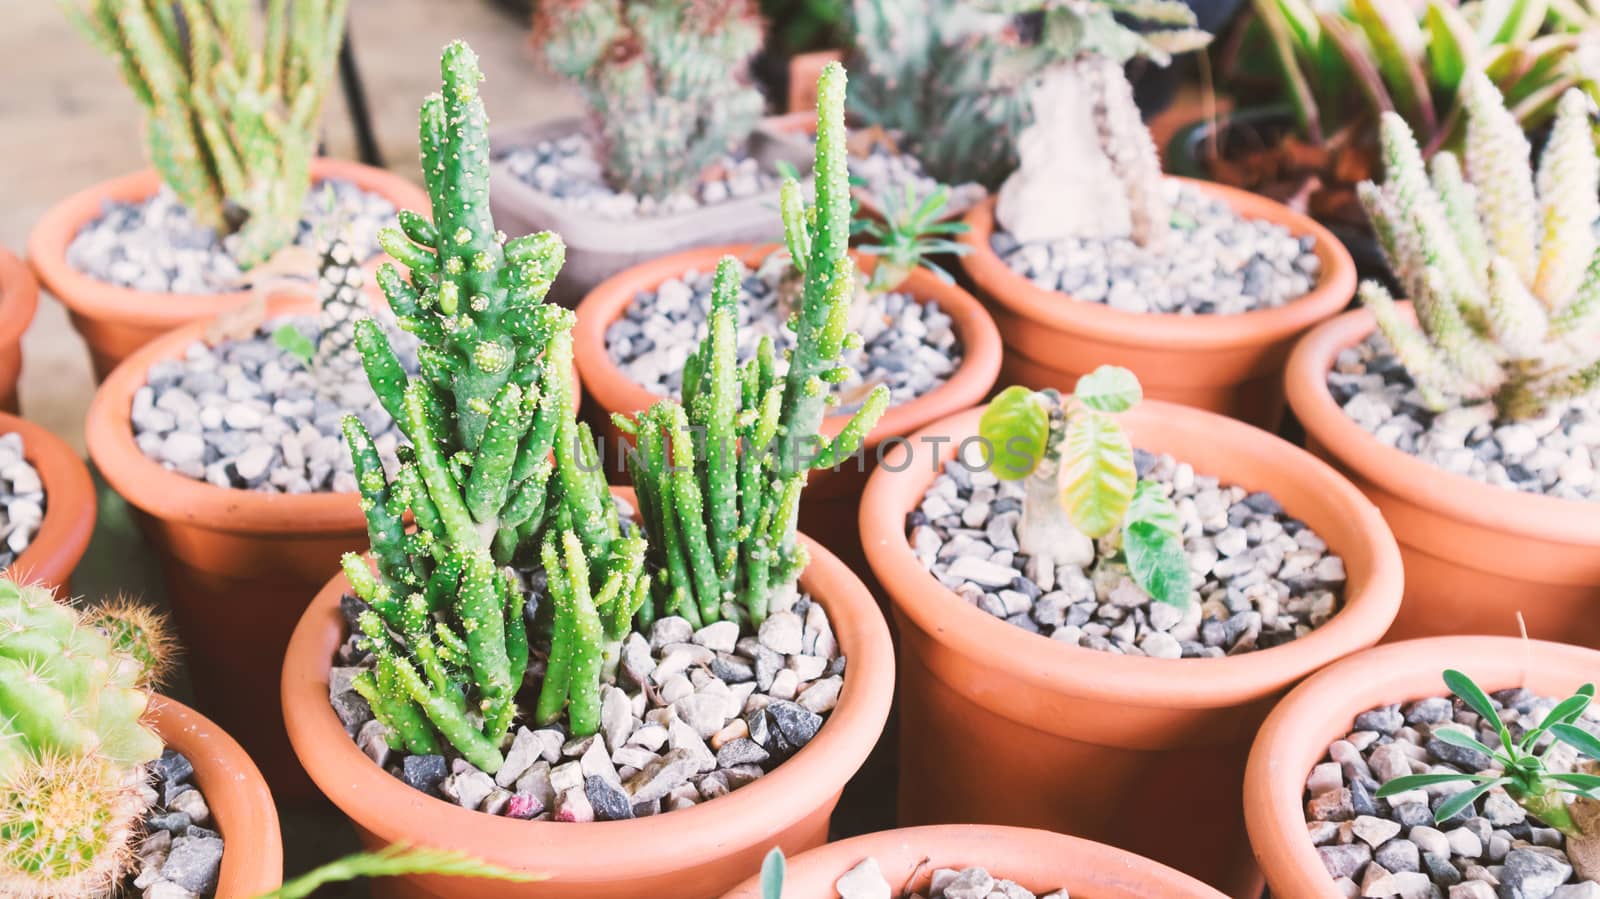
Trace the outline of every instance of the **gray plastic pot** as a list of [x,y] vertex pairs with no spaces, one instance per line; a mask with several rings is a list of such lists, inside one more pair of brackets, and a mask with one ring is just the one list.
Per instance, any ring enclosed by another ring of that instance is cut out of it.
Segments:
[[[609,219],[564,203],[519,179],[501,157],[510,149],[565,138],[586,128],[582,118],[567,118],[491,134],[491,206],[497,224],[511,236],[549,230],[560,234],[566,245],[566,261],[549,295],[553,301],[572,308],[594,287],[607,278],[638,263],[688,249],[711,245],[773,242],[783,239],[777,188],[690,211],[629,219]],[[765,119],[750,136],[744,150],[772,174],[780,160],[789,162],[802,172],[810,170],[813,152],[810,140],[786,121]]]

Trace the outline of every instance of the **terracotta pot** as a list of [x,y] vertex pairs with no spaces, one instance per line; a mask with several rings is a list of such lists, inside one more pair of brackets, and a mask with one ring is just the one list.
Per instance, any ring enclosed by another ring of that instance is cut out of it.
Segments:
[[1502,637],[1437,637],[1393,643],[1354,654],[1310,677],[1279,703],[1263,724],[1251,750],[1244,788],[1245,812],[1250,841],[1274,895],[1302,899],[1336,899],[1340,896],[1307,835],[1303,799],[1306,778],[1333,742],[1350,732],[1355,715],[1380,705],[1450,694],[1440,678],[1446,668],[1463,670],[1488,692],[1521,686],[1543,695],[1565,697],[1600,673],[1600,652],[1563,644]]
[[283,854],[278,816],[271,793],[256,766],[238,743],[209,719],[170,698],[154,695],[147,717],[168,747],[184,755],[194,766],[194,779],[214,817],[210,826],[218,831],[224,840],[224,851],[216,894],[217,899],[247,899],[278,888],[282,884]]
[[19,411],[17,386],[22,362],[21,338],[31,323],[36,311],[38,299],[38,284],[31,271],[23,262],[0,246],[0,410],[12,413]]
[[[154,170],[146,170],[97,184],[65,199],[47,212],[29,236],[28,257],[44,286],[67,307],[73,324],[88,345],[96,377],[103,380],[131,352],[183,324],[211,318],[240,302],[247,294],[240,292],[192,295],[147,293],[103,282],[77,270],[65,259],[68,246],[86,224],[100,216],[104,202],[141,200],[155,194],[161,182]],[[312,172],[315,179],[341,178],[386,198],[398,208],[425,212],[430,208],[426,193],[402,178],[384,170],[342,160],[319,158],[313,162]]]
[[973,248],[960,262],[996,318],[1007,348],[1001,380],[1036,388],[1071,389],[1079,376],[1107,363],[1131,369],[1140,377],[1146,396],[1225,414],[1275,431],[1283,413],[1282,367],[1295,340],[1312,325],[1344,309],[1356,285],[1354,264],[1345,248],[1321,225],[1263,197],[1212,183],[1179,178],[1173,179],[1223,201],[1244,217],[1277,223],[1296,235],[1312,235],[1323,270],[1313,291],[1282,306],[1235,315],[1177,315],[1127,312],[1041,288],[1011,269],[989,245],[995,227],[993,198],[973,208],[965,218],[971,229],[958,239]]
[[[902,288],[920,301],[935,300],[948,315],[965,351],[961,364],[949,380],[923,396],[890,408],[867,437],[860,462],[811,473],[802,502],[800,526],[859,571],[866,571],[856,524],[856,506],[882,445],[985,398],[999,373],[1002,350],[999,333],[986,311],[970,294],[926,271],[916,270]],[[662,397],[634,381],[612,361],[606,348],[606,330],[627,311],[638,293],[655,289],[663,282],[691,270],[710,272],[722,257],[732,254],[754,269],[777,245],[734,245],[688,251],[635,266],[597,286],[580,304],[574,332],[575,358],[584,385],[594,400],[595,431],[605,439],[607,471],[616,482],[626,478],[618,449],[624,436],[610,423],[611,413],[631,414],[642,411]],[[834,415],[824,420],[823,433],[832,438],[848,423],[848,416]],[[857,255],[858,262],[871,270],[872,258]]]
[[790,58],[788,72],[788,82],[785,113],[815,112],[817,100],[817,82],[824,68],[830,63],[843,61],[844,53],[838,50],[821,50],[797,54]]
[[[490,194],[494,218],[505,231],[514,236],[548,230],[560,234],[566,246],[565,262],[549,293],[549,301],[572,308],[601,282],[637,264],[693,248],[744,241],[769,241],[782,239],[777,186],[746,196],[679,212],[627,218],[607,218],[536,189],[514,174],[501,157],[510,149],[582,133],[586,123],[581,118],[566,118],[494,133],[491,138]],[[784,161],[803,171],[809,170],[814,152],[809,141],[795,140],[789,126],[775,126],[767,119],[745,139],[743,150],[771,174]]]
[[74,450],[48,430],[32,422],[0,412],[0,434],[21,433],[25,457],[38,471],[45,489],[45,513],[38,532],[28,546],[12,563],[9,570],[20,580],[42,584],[56,590],[59,595],[69,596],[71,576],[87,547],[95,524],[97,508],[96,492],[87,468]]
[[[970,825],[950,825],[908,828],[869,834],[826,845],[787,860],[784,899],[837,899],[836,880],[867,857],[875,859],[896,896],[928,892],[933,869],[982,866],[997,878],[1007,878],[1040,895],[1063,888],[1075,899],[1223,899],[1222,894],[1185,874],[1110,846],[1046,831],[1013,827]],[[758,874],[731,891],[724,899],[761,899]]]
[[1236,896],[1257,897],[1260,883],[1244,841],[1237,798],[1250,739],[1275,700],[1297,680],[1340,657],[1377,642],[1395,614],[1402,588],[1398,549],[1376,509],[1328,465],[1279,438],[1219,415],[1159,402],[1146,402],[1120,418],[1135,447],[1172,454],[1226,483],[1269,492],[1343,557],[1348,575],[1344,608],[1322,627],[1291,643],[1221,659],[1160,660],[1094,651],[1047,639],[988,615],[938,582],[909,548],[904,522],[961,442],[976,436],[981,409],[972,409],[927,427],[887,457],[861,498],[861,531],[868,558],[889,596],[899,634],[900,824],[971,822],[1040,827],[1110,843],[1180,869]]
[[1388,640],[1445,634],[1520,634],[1520,616],[1529,636],[1600,648],[1600,505],[1508,490],[1448,472],[1405,452],[1382,444],[1344,413],[1327,389],[1326,378],[1339,351],[1364,341],[1376,325],[1365,309],[1347,313],[1312,330],[1295,349],[1286,372],[1287,397],[1305,429],[1307,447],[1337,465],[1379,507],[1400,543],[1406,571],[1405,598]]
[[[329,668],[347,632],[338,605],[348,586],[342,575],[326,583],[295,631],[283,672],[283,701],[291,738],[303,764],[325,794],[350,818],[369,849],[397,842],[464,851],[507,868],[551,876],[543,883],[494,886],[493,895],[510,899],[636,899],[641,895],[686,899],[718,896],[758,868],[765,853],[775,844],[794,854],[825,843],[830,816],[844,785],[866,758],[885,725],[893,690],[892,646],[882,617],[861,581],[824,549],[803,536],[812,560],[799,582],[828,612],[849,665],[840,702],[813,742],[768,775],[723,797],[681,811],[628,821],[579,824],[516,820],[470,811],[415,790],[376,766],[351,740],[329,704]],[[375,895],[408,899],[484,896],[485,887],[478,881],[427,876],[374,882]]]
[[[309,796],[316,792],[293,757],[283,726],[277,681],[290,636],[307,602],[346,553],[367,549],[367,527],[355,493],[279,494],[224,488],[174,472],[145,456],[135,442],[130,418],[133,394],[144,385],[153,362],[178,358],[203,335],[208,323],[197,321],[136,350],[102,383],[89,408],[85,435],[90,457],[111,488],[127,501],[159,557],[200,707],[216,718],[249,749],[281,796]],[[305,298],[277,298],[269,306],[270,316],[312,311],[312,301]]]

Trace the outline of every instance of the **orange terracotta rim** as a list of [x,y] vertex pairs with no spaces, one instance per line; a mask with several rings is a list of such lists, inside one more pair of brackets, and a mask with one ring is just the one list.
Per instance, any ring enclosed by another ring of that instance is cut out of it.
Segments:
[[[134,393],[147,383],[148,369],[157,361],[180,358],[191,344],[203,338],[210,321],[188,324],[139,349],[117,366],[96,391],[86,418],[85,438],[90,458],[111,488],[137,508],[159,519],[236,533],[272,534],[288,531],[305,534],[340,533],[363,529],[366,522],[355,493],[271,493],[221,487],[174,472],[144,455],[135,440],[130,414]],[[275,297],[268,305],[268,316],[315,312],[315,302],[304,296]]]
[[[607,413],[636,414],[664,397],[641,386],[610,359],[605,334],[612,323],[623,316],[637,295],[692,270],[711,272],[723,257],[732,255],[752,269],[779,247],[775,244],[759,245],[746,244],[695,249],[643,263],[602,282],[577,306],[577,321],[573,332],[576,362],[584,386]],[[889,408],[866,438],[867,449],[984,399],[998,377],[1004,348],[997,327],[979,302],[960,287],[946,283],[930,272],[918,269],[900,289],[920,301],[935,301],[952,320],[952,326],[963,347],[963,360],[949,380],[920,396]],[[831,415],[824,420],[822,431],[826,437],[836,436],[849,421],[849,415]],[[869,273],[875,264],[873,258],[853,253],[859,265]]]
[[1489,692],[1522,685],[1543,694],[1568,693],[1600,675],[1600,652],[1559,643],[1490,636],[1429,637],[1383,645],[1350,656],[1313,675],[1289,693],[1266,718],[1255,739],[1247,765],[1244,793],[1246,823],[1252,845],[1275,895],[1332,899],[1339,896],[1306,832],[1302,799],[1307,776],[1331,743],[1349,732],[1356,714],[1380,705],[1449,694],[1440,677],[1446,667],[1463,670]]
[[22,435],[25,459],[38,471],[45,490],[45,513],[38,532],[28,546],[13,562],[10,569],[21,580],[57,586],[67,581],[86,550],[96,519],[97,502],[95,489],[87,468],[74,450],[58,437],[40,425],[12,415],[0,413],[0,434],[17,433]]
[[[112,319],[141,327],[167,329],[200,318],[208,318],[241,301],[243,293],[199,294],[149,293],[104,282],[77,270],[67,260],[67,249],[84,226],[101,215],[105,200],[128,202],[144,199],[156,193],[162,181],[152,168],[99,183],[72,195],[47,211],[28,236],[28,259],[43,285],[74,313],[96,319]],[[388,171],[345,160],[318,158],[312,162],[314,180],[340,179],[350,181],[365,190],[382,195],[398,208],[426,212],[430,207],[426,193],[408,181]]]
[[1356,267],[1346,248],[1321,224],[1263,196],[1207,181],[1169,176],[1173,180],[1223,202],[1244,218],[1267,221],[1282,226],[1297,237],[1312,235],[1321,265],[1320,278],[1309,293],[1276,307],[1229,315],[1186,315],[1128,312],[1094,302],[1081,301],[1061,292],[1042,288],[1012,269],[991,247],[997,197],[993,195],[966,213],[969,230],[957,238],[972,249],[958,261],[987,297],[1015,314],[1046,328],[1082,334],[1110,344],[1183,350],[1218,349],[1267,344],[1287,338],[1344,309],[1356,287]]
[[[1358,308],[1316,326],[1297,343],[1289,358],[1285,375],[1288,402],[1311,438],[1357,476],[1408,502],[1486,529],[1516,533],[1558,544],[1600,547],[1600,504],[1558,498],[1499,487],[1444,470],[1397,448],[1386,446],[1349,417],[1334,400],[1325,383],[1340,351],[1364,342],[1376,327],[1371,311]],[[1404,315],[1415,318],[1408,302],[1400,304]]]
[[17,343],[27,329],[36,312],[39,292],[38,283],[32,272],[21,260],[4,248],[0,248],[0,347]]
[[[895,897],[918,891],[926,893],[933,869],[983,866],[994,876],[1010,879],[1040,894],[1061,888],[1077,899],[1223,899],[1223,894],[1186,874],[1121,849],[1072,836],[1029,828],[981,825],[946,825],[905,828],[868,834],[825,845],[788,859],[784,895],[793,899],[837,899],[834,881],[866,858],[876,859]],[[723,899],[760,899],[759,875],[755,875],[726,895]]]
[[[347,631],[338,605],[348,586],[342,574],[335,576],[310,604],[291,639],[283,670],[283,707],[291,741],[302,764],[325,795],[359,826],[388,841],[460,850],[532,873],[551,873],[556,866],[564,881],[626,880],[676,868],[683,858],[708,859],[726,855],[731,845],[773,837],[838,793],[866,758],[884,728],[893,694],[894,670],[893,649],[887,626],[870,593],[849,568],[816,542],[801,535],[811,559],[800,584],[826,608],[849,667],[838,704],[812,742],[759,780],[719,798],[685,809],[646,818],[581,824],[515,820],[468,810],[413,789],[380,768],[357,747],[329,703],[329,670]],[[613,487],[615,493],[632,503],[632,490]],[[619,856],[617,846],[632,847]]]
[[[1318,498],[1324,519],[1346,523],[1351,539],[1343,544],[1321,534],[1345,561],[1349,577],[1343,607],[1333,618],[1304,636],[1282,645],[1221,658],[1155,659],[1097,651],[1046,639],[995,617],[970,604],[939,582],[912,551],[905,530],[906,515],[919,505],[929,486],[963,441],[976,436],[981,407],[935,422],[892,450],[866,484],[860,511],[862,541],[870,566],[888,590],[898,614],[964,656],[987,659],[1001,677],[1013,678],[1018,688],[1066,693],[1096,701],[1162,708],[1212,708],[1257,699],[1342,656],[1379,640],[1397,614],[1402,592],[1402,567],[1397,543],[1375,506],[1331,467],[1304,450],[1266,432],[1218,414],[1158,401],[1147,401],[1119,417],[1135,446],[1146,446],[1145,434],[1160,434],[1159,448],[1184,460],[1183,446],[1206,446],[1256,474],[1254,484],[1223,471],[1202,469],[1198,472],[1272,493],[1274,481]],[[1304,520],[1307,512],[1284,500],[1288,513]],[[1357,570],[1355,559],[1368,560]]]
[[240,745],[208,718],[174,700],[159,695],[153,696],[146,716],[168,747],[180,753],[194,765],[194,780],[214,816],[216,826],[225,842],[216,896],[243,899],[273,890],[282,885],[283,853],[278,815],[271,793],[259,771]]

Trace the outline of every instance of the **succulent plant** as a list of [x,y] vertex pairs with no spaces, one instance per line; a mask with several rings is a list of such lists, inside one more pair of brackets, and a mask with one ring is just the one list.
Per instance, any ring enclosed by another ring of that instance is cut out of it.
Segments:
[[1065,563],[1088,567],[1097,555],[1092,540],[1107,538],[1119,545],[1133,581],[1157,601],[1184,607],[1191,601],[1192,581],[1176,507],[1159,483],[1138,481],[1132,446],[1111,415],[1131,409],[1143,396],[1137,378],[1125,369],[1105,365],[1079,379],[1072,396],[1064,398],[1054,389],[1035,391],[1019,386],[1006,387],[986,408],[978,426],[993,474],[1005,480],[1024,480],[1025,496],[1018,531],[1020,551],[1053,567]]
[[1385,177],[1382,186],[1364,182],[1360,194],[1394,272],[1415,307],[1419,329],[1404,318],[1386,288],[1368,281],[1358,293],[1432,409],[1491,400],[1503,419],[1537,416],[1554,404],[1587,394],[1600,382],[1600,357],[1593,340],[1600,300],[1600,249],[1593,228],[1600,215],[1600,163],[1589,135],[1588,102],[1578,90],[1565,93],[1537,173],[1533,169],[1529,144],[1492,84],[1479,73],[1466,81],[1464,161],[1445,151],[1434,156],[1429,174],[1410,130],[1398,115],[1385,115],[1383,126]]
[[733,150],[753,129],[763,110],[762,96],[748,81],[748,62],[761,45],[762,23],[752,0],[551,0],[537,4],[534,39],[551,68],[581,89],[600,140],[607,180],[614,189],[660,199],[686,187],[723,155]]
[[953,277],[929,258],[941,254],[964,255],[971,250],[967,245],[951,240],[951,236],[966,232],[969,228],[964,222],[940,220],[949,198],[949,188],[942,184],[924,198],[918,198],[913,184],[906,184],[903,193],[888,192],[883,198],[883,221],[869,220],[858,230],[871,242],[860,245],[861,252],[877,257],[877,264],[865,286],[868,293],[891,291],[899,287],[918,267],[928,269],[947,283],[953,283]]
[[159,757],[164,743],[143,721],[154,675],[165,662],[169,641],[158,618],[129,603],[119,603],[89,616],[57,601],[49,590],[0,579],[0,895],[30,899],[101,895],[113,886],[131,855],[130,847],[143,806],[137,787],[143,765]]
[[786,862],[784,854],[780,848],[774,847],[764,858],[760,875],[761,899],[782,899],[783,888],[786,877]]
[[263,261],[294,239],[311,179],[310,170],[324,95],[342,40],[348,0],[269,0],[263,33],[257,35],[254,4],[232,0],[87,0],[86,7],[69,6],[81,27],[120,64],[125,79],[146,111],[147,153],[162,178],[197,219],[221,233],[237,232],[236,258],[243,269]]
[[797,341],[780,376],[772,343],[763,339],[755,357],[740,367],[736,362],[739,271],[737,260],[725,258],[715,271],[706,337],[686,363],[682,401],[662,400],[634,418],[613,416],[615,424],[638,441],[628,463],[655,566],[660,570],[659,591],[663,611],[700,625],[744,613],[756,624],[765,619],[772,596],[791,589],[807,560],[795,537],[799,499],[810,469],[837,465],[855,453],[888,404],[887,388],[876,387],[837,437],[825,442],[818,434],[832,397],[829,388],[844,372],[839,363],[841,350],[860,337],[846,329],[857,273],[848,253],[850,206],[844,123],[845,70],[834,62],[819,77],[814,207],[805,208],[798,181],[786,180],[780,195],[788,248],[804,280],[793,324]]

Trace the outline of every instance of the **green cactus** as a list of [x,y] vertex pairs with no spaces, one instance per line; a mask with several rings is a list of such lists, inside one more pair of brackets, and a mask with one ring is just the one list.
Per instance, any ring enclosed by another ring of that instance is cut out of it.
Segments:
[[317,121],[343,35],[348,0],[269,0],[263,33],[256,37],[254,4],[237,0],[87,0],[87,7],[69,6],[80,27],[120,64],[125,79],[146,111],[148,155],[161,177],[199,221],[223,233],[237,231],[236,261],[245,269],[263,261],[294,239],[311,179],[310,165],[316,149]]
[[49,590],[0,579],[0,895],[28,898],[99,895],[113,886],[123,871],[142,807],[136,787],[142,765],[159,757],[164,746],[158,734],[142,723],[156,667],[165,662],[170,644],[157,617],[124,601],[88,616],[56,601]]
[[748,63],[761,44],[762,24],[752,0],[551,0],[537,4],[534,38],[552,69],[581,89],[599,136],[607,180],[614,189],[661,199],[690,185],[707,167],[738,146],[754,128],[764,107],[761,95],[748,81]]
[[1358,293],[1431,408],[1442,410],[1460,404],[1492,401],[1502,419],[1534,418],[1555,404],[1590,393],[1600,382],[1600,355],[1593,342],[1600,300],[1600,251],[1593,228],[1600,213],[1600,163],[1589,133],[1587,99],[1575,89],[1562,96],[1549,142],[1535,173],[1528,143],[1492,83],[1475,73],[1463,85],[1467,121],[1463,163],[1448,151],[1435,154],[1429,172],[1408,126],[1398,115],[1386,115],[1382,127],[1385,183],[1363,183],[1359,192],[1392,269],[1415,307],[1419,328],[1405,320],[1385,287],[1365,282]]
[[757,624],[765,618],[771,596],[792,587],[806,560],[795,539],[798,504],[809,470],[839,464],[855,453],[888,404],[888,390],[876,387],[840,434],[829,442],[818,435],[832,397],[829,387],[845,373],[839,362],[841,351],[860,337],[846,330],[856,270],[848,254],[850,207],[843,115],[846,76],[843,67],[832,63],[819,78],[815,207],[804,208],[797,181],[787,181],[780,196],[787,242],[804,282],[793,325],[798,340],[780,377],[772,342],[763,340],[755,357],[741,366],[736,363],[739,266],[732,258],[723,259],[715,274],[706,338],[686,364],[682,402],[663,400],[632,419],[614,415],[613,422],[639,444],[627,458],[654,561],[661,572],[658,591],[662,610],[700,625],[744,611]]

